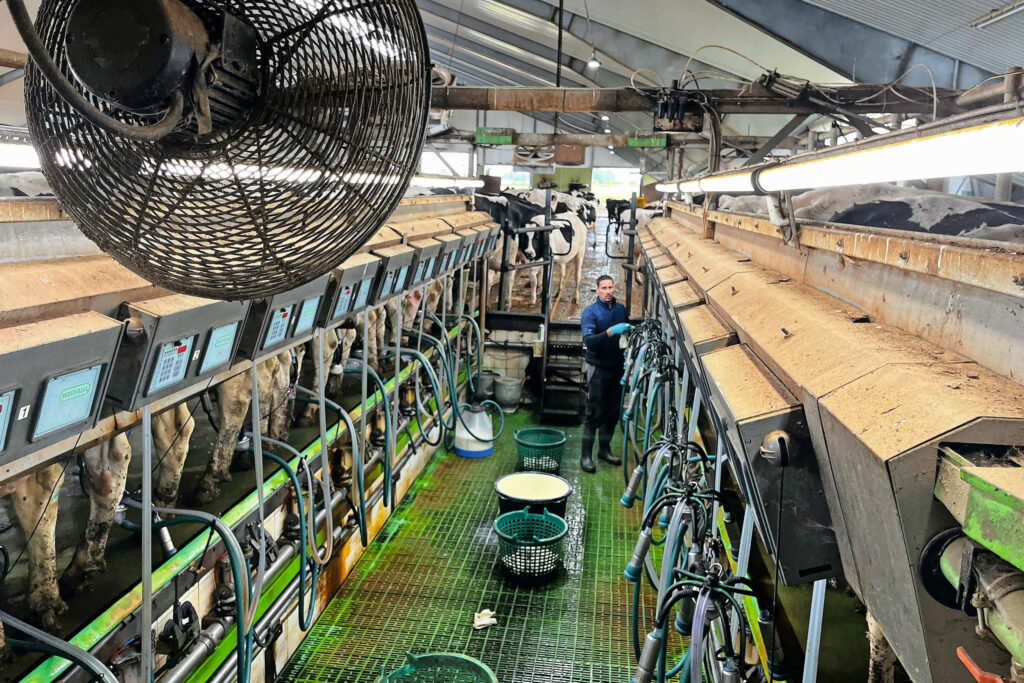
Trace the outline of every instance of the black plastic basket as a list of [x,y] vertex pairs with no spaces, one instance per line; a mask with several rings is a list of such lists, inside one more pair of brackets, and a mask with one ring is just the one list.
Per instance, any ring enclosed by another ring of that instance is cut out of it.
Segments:
[[557,571],[562,554],[564,537],[567,531],[567,524],[562,518],[545,510],[542,514],[532,514],[525,509],[500,515],[494,522],[494,527],[499,539],[499,551],[501,563],[512,576],[522,579],[534,579],[548,576]]
[[514,432],[514,439],[517,443],[519,468],[525,470],[557,473],[559,470],[567,435],[560,430],[548,428],[528,428]]

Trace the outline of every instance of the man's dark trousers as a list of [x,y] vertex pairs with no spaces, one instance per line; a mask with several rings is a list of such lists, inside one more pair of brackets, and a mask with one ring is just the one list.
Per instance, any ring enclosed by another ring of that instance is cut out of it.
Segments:
[[610,444],[619,420],[622,388],[621,383],[623,372],[623,366],[595,366],[587,364],[588,395],[585,436],[599,433],[599,454],[611,454]]

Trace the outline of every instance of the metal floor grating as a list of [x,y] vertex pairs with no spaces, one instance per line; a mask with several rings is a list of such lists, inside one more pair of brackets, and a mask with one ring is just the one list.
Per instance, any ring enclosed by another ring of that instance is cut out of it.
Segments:
[[[332,681],[343,683],[374,681],[384,663],[389,672],[405,663],[405,652],[450,651],[477,657],[493,669],[501,683],[620,683],[631,678],[634,668],[629,627],[632,587],[621,575],[636,540],[639,507],[627,511],[617,503],[623,488],[621,469],[601,464],[597,475],[581,475],[579,468],[579,428],[570,429],[561,474],[575,486],[566,514],[570,529],[565,540],[564,567],[553,582],[532,588],[507,581],[498,563],[498,543],[492,524],[498,512],[493,483],[497,477],[513,470],[517,459],[511,431],[537,423],[523,410],[509,419],[492,458],[468,461],[449,453],[435,457],[318,620],[277,680],[293,683]],[[478,631],[472,629],[473,614],[487,607],[497,612],[498,625]],[[655,595],[647,587],[641,594],[648,614]],[[641,624],[641,639],[649,628]]]

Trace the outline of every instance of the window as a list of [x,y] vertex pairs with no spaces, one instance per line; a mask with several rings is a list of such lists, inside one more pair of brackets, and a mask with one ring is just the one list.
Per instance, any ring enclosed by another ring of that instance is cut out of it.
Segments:
[[447,176],[451,176],[453,168],[457,177],[469,177],[469,170],[470,154],[463,152],[436,152],[432,150],[425,150],[421,158],[421,173]]
[[640,169],[632,168],[610,167],[608,168],[594,168],[592,173],[591,190],[599,201],[603,203],[605,199],[629,199],[634,192],[640,192],[641,174]]
[[485,167],[485,175],[498,176],[501,178],[501,189],[532,189],[532,174],[528,171],[515,171],[512,165],[489,165]]

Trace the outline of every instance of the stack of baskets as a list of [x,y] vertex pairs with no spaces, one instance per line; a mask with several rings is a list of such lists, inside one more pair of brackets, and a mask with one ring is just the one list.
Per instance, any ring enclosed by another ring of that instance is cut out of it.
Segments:
[[[503,494],[496,482],[502,514],[495,520],[494,527],[499,539],[499,554],[502,566],[515,579],[530,581],[549,577],[556,573],[562,556],[563,540],[567,531],[567,524],[563,518],[566,502],[573,489],[568,482],[556,476],[560,468],[566,436],[561,430],[537,427],[519,430],[514,434],[518,455],[518,469],[530,474],[506,475],[510,477],[529,476],[546,477],[564,482],[564,491],[555,496],[550,493],[546,498],[521,495],[511,497]],[[522,509],[507,510],[517,506]]]

